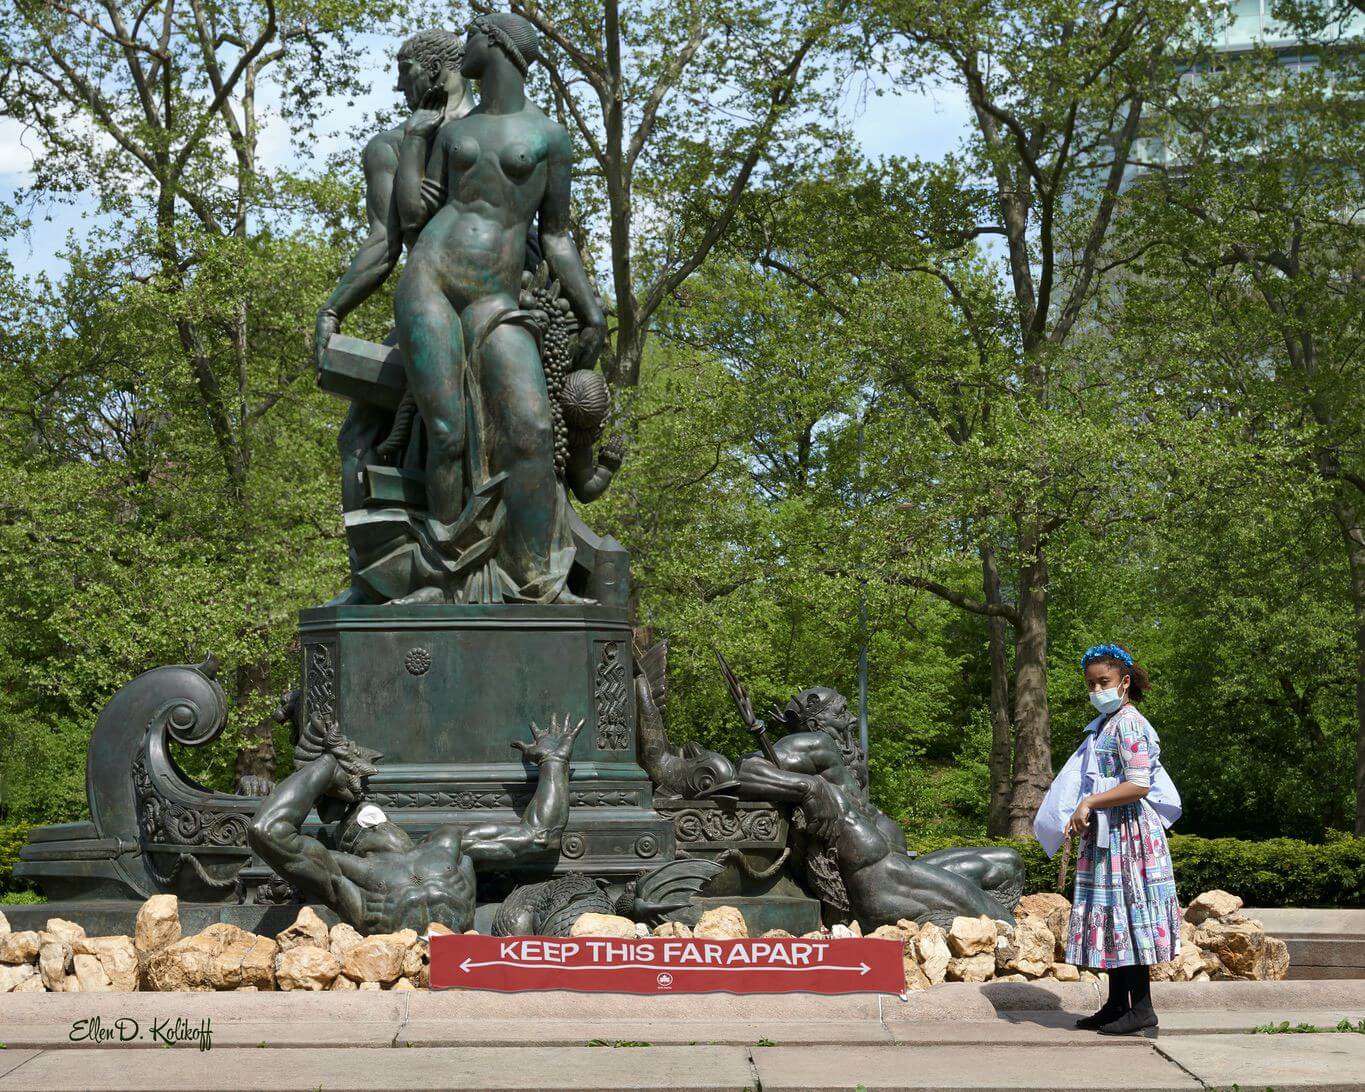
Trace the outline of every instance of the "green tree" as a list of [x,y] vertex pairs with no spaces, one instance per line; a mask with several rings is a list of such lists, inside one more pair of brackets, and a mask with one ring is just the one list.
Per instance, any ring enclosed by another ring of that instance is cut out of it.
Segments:
[[[99,220],[85,244],[69,244],[70,273],[61,286],[7,281],[9,304],[23,316],[5,363],[7,412],[16,474],[9,491],[11,547],[30,570],[51,561],[67,571],[32,591],[53,662],[86,641],[102,649],[101,678],[91,680],[69,709],[84,712],[118,682],[110,668],[151,666],[144,653],[184,657],[157,640],[144,643],[153,609],[176,597],[138,589],[138,576],[186,598],[163,617],[181,619],[193,603],[215,617],[214,641],[232,673],[228,688],[244,721],[236,775],[270,777],[274,760],[268,694],[278,692],[281,645],[272,631],[292,599],[271,601],[267,587],[319,590],[320,572],[297,558],[311,540],[335,536],[334,518],[321,496],[316,440],[332,427],[309,380],[308,318],[341,256],[298,232],[295,216],[317,214],[315,199],[354,201],[343,187],[304,187],[260,164],[261,129],[268,121],[306,127],[316,121],[327,98],[355,90],[357,67],[351,41],[358,30],[379,28],[393,6],[324,1],[278,9],[272,0],[162,0],[149,4],[75,0],[70,3],[18,3],[0,33],[0,111],[29,127],[39,149],[32,182],[16,204],[85,200]],[[90,504],[68,537],[52,533],[66,489]],[[197,563],[172,537],[199,544]],[[102,552],[114,566],[84,571]],[[288,488],[304,466],[306,486]]]
[[[1361,275],[1365,267],[1359,211],[1365,199],[1359,164],[1365,160],[1365,116],[1360,103],[1362,43],[1358,28],[1343,38],[1338,4],[1290,7],[1306,40],[1289,64],[1267,48],[1236,59],[1197,57],[1164,105],[1162,126],[1153,133],[1122,244],[1141,257],[1140,280],[1127,301],[1135,321],[1183,331],[1190,383],[1233,413],[1256,423],[1257,436],[1278,443],[1293,441],[1314,502],[1301,510],[1327,521],[1337,538],[1351,632],[1356,733],[1354,828],[1365,833],[1365,400],[1359,364],[1365,333]],[[1300,682],[1285,660],[1282,699],[1289,709],[1308,709],[1317,672]],[[1296,721],[1309,741],[1319,732],[1318,718],[1305,712]]]
[[810,154],[815,140],[830,127],[826,119],[833,89],[827,78],[830,59],[849,47],[848,0],[801,0],[777,7],[747,1],[662,3],[657,0],[513,0],[512,10],[530,20],[547,41],[546,62],[556,115],[573,136],[581,159],[580,248],[590,254],[598,240],[608,255],[612,332],[603,367],[612,381],[629,387],[638,383],[642,356],[652,322],[662,305],[697,270],[727,232],[747,188],[761,173]]

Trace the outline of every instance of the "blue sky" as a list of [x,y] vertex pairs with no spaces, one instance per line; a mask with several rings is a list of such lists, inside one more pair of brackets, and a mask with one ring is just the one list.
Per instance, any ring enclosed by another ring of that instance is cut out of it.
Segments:
[[[873,95],[872,86],[857,80],[845,93],[840,107],[865,153],[871,158],[893,155],[939,158],[957,145],[968,122],[967,104],[960,94],[951,89],[914,93],[902,91]],[[71,232],[79,236],[90,227],[89,208],[76,205],[33,209],[33,229],[25,235],[3,241],[11,261],[22,276],[43,272],[58,276],[66,267],[59,254]],[[369,93],[328,118],[328,134],[320,151],[325,153],[341,132],[361,122],[379,108],[390,108],[395,101],[389,63],[396,46],[394,41],[376,37],[373,52],[376,64],[368,75]],[[9,202],[27,180],[33,157],[34,138],[12,119],[0,115],[0,201]],[[264,162],[278,165],[293,154],[284,125],[265,125],[260,153]]]

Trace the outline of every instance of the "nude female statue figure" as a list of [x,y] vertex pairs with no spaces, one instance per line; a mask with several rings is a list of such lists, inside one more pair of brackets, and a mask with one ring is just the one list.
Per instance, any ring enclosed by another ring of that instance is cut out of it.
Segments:
[[[430,537],[453,554],[462,550],[475,566],[462,589],[423,589],[409,600],[457,597],[467,601],[577,602],[564,585],[573,554],[563,485],[556,476],[551,411],[535,333],[518,302],[527,230],[537,217],[542,252],[580,324],[577,367],[590,366],[605,338],[605,319],[569,232],[571,149],[567,132],[526,99],[524,76],[539,53],[538,35],[527,21],[512,14],[478,15],[468,30],[461,75],[480,81],[480,103],[466,116],[448,121],[439,109],[418,110],[408,122],[400,151],[395,196],[402,231],[409,237],[418,232],[395,296],[395,317],[409,384],[428,430],[427,483]],[[423,170],[445,180],[446,202],[428,220],[422,185]],[[472,536],[469,529],[496,492],[501,512]]]

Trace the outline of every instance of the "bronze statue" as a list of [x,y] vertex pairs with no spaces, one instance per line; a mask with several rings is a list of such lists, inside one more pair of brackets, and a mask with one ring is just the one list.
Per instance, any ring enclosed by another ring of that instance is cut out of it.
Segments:
[[[338,333],[343,320],[373,294],[391,273],[402,254],[404,239],[393,194],[405,126],[398,126],[373,136],[362,152],[369,231],[359,251],[317,316],[314,343],[315,364],[320,373],[326,368],[326,349],[333,335]],[[460,73],[463,56],[463,40],[448,30],[425,30],[405,40],[397,55],[397,85],[410,111],[436,101],[443,119],[462,117],[475,107],[472,92]],[[338,438],[342,467],[343,511],[350,512],[363,508],[366,501],[364,467],[374,463],[397,461],[398,448],[394,409],[355,397],[352,401]],[[372,597],[354,579],[351,588],[332,603],[366,602]],[[440,202],[440,179],[425,178],[426,199],[434,205]],[[352,548],[351,566],[353,574],[359,567]]]
[[[395,296],[395,317],[409,385],[426,427],[427,537],[452,561],[443,577],[407,597],[409,601],[520,602],[582,602],[564,586],[574,552],[564,486],[556,472],[556,435],[535,317],[520,306],[525,240],[533,220],[538,220],[541,250],[577,322],[574,368],[590,368],[604,340],[605,318],[569,232],[571,150],[567,132],[527,100],[525,74],[539,55],[538,36],[528,21],[506,13],[477,16],[470,25],[460,74],[480,81],[479,105],[467,115],[451,120],[439,108],[418,109],[405,126],[395,187],[397,214],[405,237],[417,236]],[[426,173],[444,183],[446,201],[431,214]]]
[[842,695],[827,687],[800,691],[775,718],[790,733],[772,742],[767,739],[765,726],[753,713],[746,695],[721,657],[722,668],[745,723],[761,743],[761,751],[745,756],[738,765],[739,798],[795,804],[795,824],[805,831],[804,859],[807,882],[826,906],[837,913],[848,913],[867,930],[905,918],[948,926],[954,916],[984,916],[1012,922],[1011,909],[1022,893],[1025,867],[1017,852],[1004,846],[947,850],[917,858],[908,853],[902,828],[872,804],[867,791],[866,760],[857,741],[856,724]]
[[[530,855],[555,853],[568,817],[569,757],[583,721],[572,725],[567,715],[561,723],[552,717],[547,731],[531,724],[532,741],[512,741],[527,760],[540,768],[536,792],[519,823],[440,827],[416,845],[402,828],[388,821],[378,809],[363,803],[364,784],[380,755],[346,739],[335,725],[312,718],[297,751],[306,763],[279,784],[263,804],[248,827],[250,848],[282,878],[297,887],[306,897],[326,905],[363,934],[393,932],[409,927],[422,932],[433,921],[461,932],[471,927],[475,906],[475,863],[509,863]],[[325,820],[343,810],[333,849],[302,832],[302,824],[316,804]]]

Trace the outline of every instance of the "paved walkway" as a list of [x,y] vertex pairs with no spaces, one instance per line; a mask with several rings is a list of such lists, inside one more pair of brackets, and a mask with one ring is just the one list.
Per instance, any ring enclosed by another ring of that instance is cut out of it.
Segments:
[[[1089,984],[946,985],[908,998],[865,996],[645,997],[560,993],[132,994],[6,995],[0,1002],[0,1090],[302,1090],[475,1089],[785,1089],[1122,1090],[1274,1089],[1357,1090],[1365,1088],[1365,1035],[1330,1031],[1342,1019],[1365,1020],[1365,982],[1157,984],[1153,990],[1163,1023],[1158,1040],[1106,1039],[1070,1027],[1073,1014],[1095,1008],[1099,997]],[[1253,1027],[1282,1021],[1324,1028],[1320,1034],[1252,1034]],[[186,1040],[169,1049],[159,1039],[192,1034],[209,1020],[211,1050]]]

